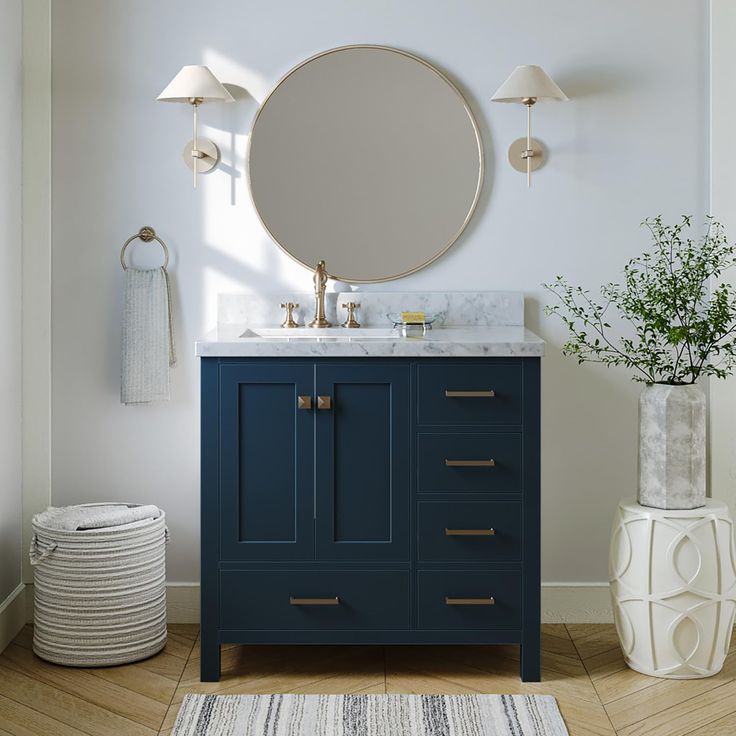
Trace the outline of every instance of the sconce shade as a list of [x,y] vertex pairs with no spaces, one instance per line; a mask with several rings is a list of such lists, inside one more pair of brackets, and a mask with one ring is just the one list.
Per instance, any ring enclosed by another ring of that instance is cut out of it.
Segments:
[[539,65],[519,65],[511,74],[492,97],[492,102],[521,103],[528,99],[542,100],[547,99],[562,101],[568,101],[567,97],[557,85]]
[[227,102],[233,102],[234,98],[206,66],[196,65],[185,65],[172,80],[156,99],[159,101],[189,103],[193,98],[204,102],[212,101]]

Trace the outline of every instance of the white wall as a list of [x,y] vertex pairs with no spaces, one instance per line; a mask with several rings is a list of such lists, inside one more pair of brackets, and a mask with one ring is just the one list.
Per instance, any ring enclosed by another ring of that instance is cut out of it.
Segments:
[[[617,498],[636,493],[637,386],[624,373],[575,364],[558,353],[565,336],[562,326],[540,314],[547,299],[539,284],[561,273],[590,287],[617,277],[624,262],[648,243],[638,223],[651,214],[703,216],[707,208],[708,62],[707,5],[694,0],[530,1],[524,3],[426,0],[347,2],[336,0],[253,2],[175,0],[108,2],[68,0],[53,7],[53,324],[52,491],[54,504],[110,499],[156,502],[167,511],[171,532],[169,579],[184,582],[198,579],[198,367],[191,344],[214,323],[217,291],[268,292],[310,288],[310,275],[281,254],[261,230],[249,200],[243,166],[247,131],[259,100],[289,68],[317,51],[344,44],[366,42],[396,46],[422,56],[450,75],[464,90],[480,122],[488,162],[482,201],[467,231],[447,255],[424,271],[381,287],[399,290],[518,289],[527,293],[527,324],[550,342],[543,369],[543,576],[546,581],[606,581],[607,536]],[[143,224],[152,224],[171,246],[180,365],[174,371],[172,402],[161,406],[123,408],[118,399],[121,289],[120,244]],[[160,105],[153,100],[182,64],[206,62],[222,80],[242,87],[252,95],[234,105],[202,107],[203,128],[222,146],[224,165],[194,190],[180,153],[190,134],[191,112],[185,105]],[[541,105],[534,111],[536,131],[552,153],[547,167],[535,176],[532,190],[506,162],[506,147],[525,129],[522,107],[490,104],[490,97],[515,64],[541,63],[573,100],[568,104]]]
[[[736,141],[733,133],[736,128],[736,100],[732,92],[736,87],[736,51],[733,40],[736,29],[736,4],[729,0],[711,0],[711,97],[710,182],[711,208],[726,228],[732,239],[736,238],[736,169],[733,164],[736,159]],[[736,514],[736,375],[724,380],[710,380],[710,475],[712,496],[730,504],[731,512]],[[725,272],[722,277],[736,287],[736,273]]]
[[0,0],[0,142],[0,334],[3,340],[0,355],[0,605],[21,582],[21,314],[21,110],[22,66],[21,31],[22,27],[21,0]]

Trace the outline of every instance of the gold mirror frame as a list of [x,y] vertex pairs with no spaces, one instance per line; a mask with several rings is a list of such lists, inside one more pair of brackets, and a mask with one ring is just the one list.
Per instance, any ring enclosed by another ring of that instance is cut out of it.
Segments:
[[313,55],[296,65],[281,77],[261,103],[254,117],[249,131],[246,154],[246,169],[248,177],[248,189],[253,207],[261,224],[273,242],[290,258],[309,270],[314,270],[315,266],[300,259],[284,246],[271,231],[263,219],[254,199],[251,184],[252,179],[251,164],[251,144],[255,128],[262,112],[271,98],[278,90],[281,85],[295,73],[310,63],[325,56],[351,49],[374,49],[392,52],[416,61],[431,71],[447,85],[459,99],[472,126],[478,149],[478,176],[473,200],[461,225],[448,240],[431,258],[411,269],[385,277],[369,279],[358,279],[344,275],[331,273],[327,263],[327,275],[330,279],[352,284],[379,283],[395,280],[409,275],[429,266],[444,255],[457,241],[467,226],[477,207],[482,189],[485,165],[482,139],[477,121],[467,101],[457,86],[444,74],[424,59],[406,51],[391,47],[374,44],[353,44],[332,48]]

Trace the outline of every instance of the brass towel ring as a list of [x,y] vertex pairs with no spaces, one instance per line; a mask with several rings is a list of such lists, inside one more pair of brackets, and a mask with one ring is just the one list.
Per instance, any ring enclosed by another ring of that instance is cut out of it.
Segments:
[[154,229],[149,226],[144,226],[137,233],[126,240],[122,247],[120,255],[120,259],[123,270],[127,270],[127,266],[125,260],[125,253],[127,248],[132,241],[139,239],[145,242],[149,242],[155,239],[161,246],[164,253],[164,259],[163,268],[166,269],[169,261],[169,254],[167,246],[161,238],[157,236]]

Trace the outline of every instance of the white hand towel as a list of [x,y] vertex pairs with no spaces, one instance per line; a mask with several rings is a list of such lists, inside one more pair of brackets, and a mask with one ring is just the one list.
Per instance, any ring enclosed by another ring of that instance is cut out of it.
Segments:
[[170,399],[169,368],[176,363],[174,346],[168,274],[164,268],[145,270],[127,268],[125,272],[124,304],[123,315],[121,402],[127,404],[146,403],[156,401],[166,401]]

